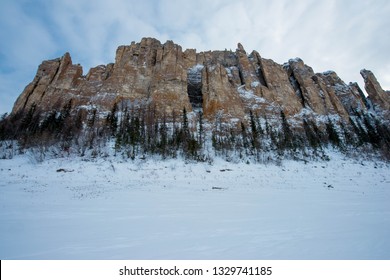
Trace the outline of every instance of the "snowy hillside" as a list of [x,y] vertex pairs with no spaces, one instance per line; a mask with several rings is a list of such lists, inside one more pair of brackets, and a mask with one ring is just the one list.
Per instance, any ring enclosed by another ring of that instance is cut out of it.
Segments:
[[390,259],[390,165],[378,162],[356,162],[334,155],[329,162],[322,161],[306,163],[286,161],[280,166],[273,165],[235,164],[216,159],[212,165],[205,163],[186,163],[181,160],[158,161],[137,159],[125,163],[113,158],[84,161],[73,158],[50,159],[38,164],[26,156],[16,156],[11,160],[0,160],[0,259]]

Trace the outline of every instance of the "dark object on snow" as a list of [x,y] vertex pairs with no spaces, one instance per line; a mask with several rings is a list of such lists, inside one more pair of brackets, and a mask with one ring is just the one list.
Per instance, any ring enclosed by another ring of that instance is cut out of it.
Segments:
[[63,173],[69,172],[73,172],[74,170],[65,169],[61,168],[62,169],[57,169],[56,172],[65,172]]

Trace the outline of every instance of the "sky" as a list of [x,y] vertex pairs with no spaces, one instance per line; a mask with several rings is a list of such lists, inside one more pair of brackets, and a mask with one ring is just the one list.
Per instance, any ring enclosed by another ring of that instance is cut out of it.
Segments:
[[302,0],[298,1],[280,0],[136,0],[0,0],[0,113],[10,112],[16,99],[27,85],[32,81],[40,63],[44,60],[60,57],[66,52],[70,53],[74,64],[82,64],[85,75],[91,67],[114,62],[116,49],[119,45],[130,45],[132,41],[138,42],[144,37],[154,37],[163,43],[169,39],[185,48],[196,48],[198,52],[210,50],[235,50],[239,41],[247,51],[257,50],[262,57],[272,59],[281,64],[292,58],[299,57],[316,72],[334,70],[346,83],[357,81],[363,90],[364,84],[359,72],[364,68],[373,71],[383,88],[390,90],[390,1],[386,0],[363,1],[359,0]]

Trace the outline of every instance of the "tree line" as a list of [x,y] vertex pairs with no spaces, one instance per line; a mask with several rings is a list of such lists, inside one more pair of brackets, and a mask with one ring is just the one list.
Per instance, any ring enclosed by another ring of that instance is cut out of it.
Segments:
[[3,146],[11,140],[17,142],[19,151],[39,146],[44,149],[55,146],[59,154],[73,153],[83,156],[90,155],[94,157],[105,156],[112,152],[116,155],[131,159],[155,155],[165,158],[183,157],[190,160],[201,161],[209,161],[215,156],[223,157],[227,160],[241,160],[264,162],[277,159],[290,158],[295,159],[326,158],[326,149],[331,147],[347,154],[356,151],[371,154],[378,154],[385,159],[390,160],[390,132],[389,125],[382,121],[375,115],[368,112],[354,111],[347,122],[341,119],[328,117],[320,121],[313,117],[294,120],[288,120],[283,111],[270,116],[256,114],[249,110],[246,119],[238,123],[232,124],[224,120],[223,116],[217,114],[213,122],[204,120],[202,112],[193,112],[189,115],[185,107],[181,112],[173,112],[169,115],[159,114],[153,104],[136,107],[127,106],[123,103],[115,103],[109,113],[102,114],[97,108],[81,109],[73,106],[71,99],[61,110],[46,112],[39,111],[34,103],[26,112],[21,112],[11,116],[3,115],[0,121],[0,140]]

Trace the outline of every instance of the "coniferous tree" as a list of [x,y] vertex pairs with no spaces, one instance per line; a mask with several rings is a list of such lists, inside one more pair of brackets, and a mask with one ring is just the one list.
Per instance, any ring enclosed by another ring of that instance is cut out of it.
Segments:
[[199,134],[198,138],[199,140],[199,144],[202,148],[203,145],[204,137],[203,133],[204,135],[204,129],[203,125],[204,127],[203,120],[203,114],[200,110],[198,114],[199,122],[199,129],[198,134]]
[[83,113],[80,109],[76,114],[74,124],[75,125],[71,126],[72,133],[74,136],[77,143],[78,145],[78,138],[82,132],[83,126]]
[[182,121],[180,133],[180,142],[184,151],[185,153],[188,148],[187,142],[189,138],[189,133],[188,120],[186,108],[184,106],[182,113]]
[[33,119],[36,109],[36,105],[37,104],[33,103],[30,108],[26,115],[23,118],[20,125],[20,130],[21,128],[22,132],[26,132],[28,135],[28,131]]
[[367,132],[363,127],[360,120],[357,120],[356,125],[357,125],[359,138],[360,138],[363,144],[366,144],[370,142],[369,136]]
[[252,111],[250,111],[250,123],[252,136],[251,138],[252,148],[255,152],[259,148],[258,135],[258,131],[255,118]]
[[289,149],[293,148],[294,144],[293,133],[289,125],[285,116],[284,112],[281,110],[280,114],[281,118],[282,128],[282,139],[280,139],[280,144],[282,149]]
[[372,123],[373,122],[369,114],[363,114],[363,121],[366,128],[367,132],[368,141],[376,148],[379,148],[380,143],[380,139],[381,137],[379,136],[375,127]]
[[6,140],[8,138],[7,134],[6,130],[7,131],[8,126],[7,113],[6,113],[2,115],[0,121],[0,141]]
[[9,113],[5,113],[1,115],[0,121],[3,121],[7,118],[8,114]]
[[[96,136],[95,126],[97,119],[97,110],[98,109],[94,108],[88,113],[87,122],[86,140],[86,144],[91,150],[93,147]],[[85,152],[81,153],[84,154],[84,153]]]
[[75,125],[74,121],[71,116],[72,103],[72,99],[71,98],[63,108],[60,113],[59,120],[60,118],[59,125],[60,129],[61,129],[60,133],[60,137],[62,141],[62,148],[66,150],[69,150],[72,141],[75,136],[73,126]]
[[375,119],[375,125],[377,132],[377,133],[380,137],[380,139],[381,143],[387,145],[390,149],[390,127],[385,124],[386,123],[381,122],[377,119]]
[[316,149],[320,147],[320,140],[318,136],[310,124],[304,119],[303,122],[303,126],[305,133],[307,141],[311,148]]
[[337,132],[330,118],[328,118],[326,125],[326,129],[328,137],[329,142],[334,146],[336,147],[340,147],[341,143],[341,141]]
[[271,133],[271,129],[269,124],[268,121],[267,117],[264,115],[265,124],[266,132],[267,136],[269,136],[270,138]]
[[59,118],[61,119],[61,122],[65,122],[66,119],[70,117],[71,113],[72,105],[73,100],[71,98],[64,106],[61,111],[60,114]]
[[247,133],[246,128],[243,122],[241,122],[241,135],[243,147],[245,151],[247,150],[248,146],[248,137]]
[[188,120],[186,108],[184,106],[183,110],[182,121],[182,129],[184,134],[184,138],[186,138],[188,136],[189,132]]
[[97,109],[95,108],[93,109],[91,109],[93,110],[89,112],[87,121],[87,125],[90,129],[91,128],[95,125],[95,123],[97,116]]
[[352,146],[356,145],[356,140],[353,133],[343,121],[340,122],[340,127],[342,131],[344,136],[345,144],[347,146]]
[[168,152],[168,129],[166,121],[166,115],[164,114],[162,122],[159,133],[160,135],[160,143],[159,141],[160,154],[165,158]]
[[106,118],[106,122],[109,128],[111,135],[113,136],[116,134],[118,126],[118,118],[117,114],[118,106],[115,102],[111,110],[108,114]]

